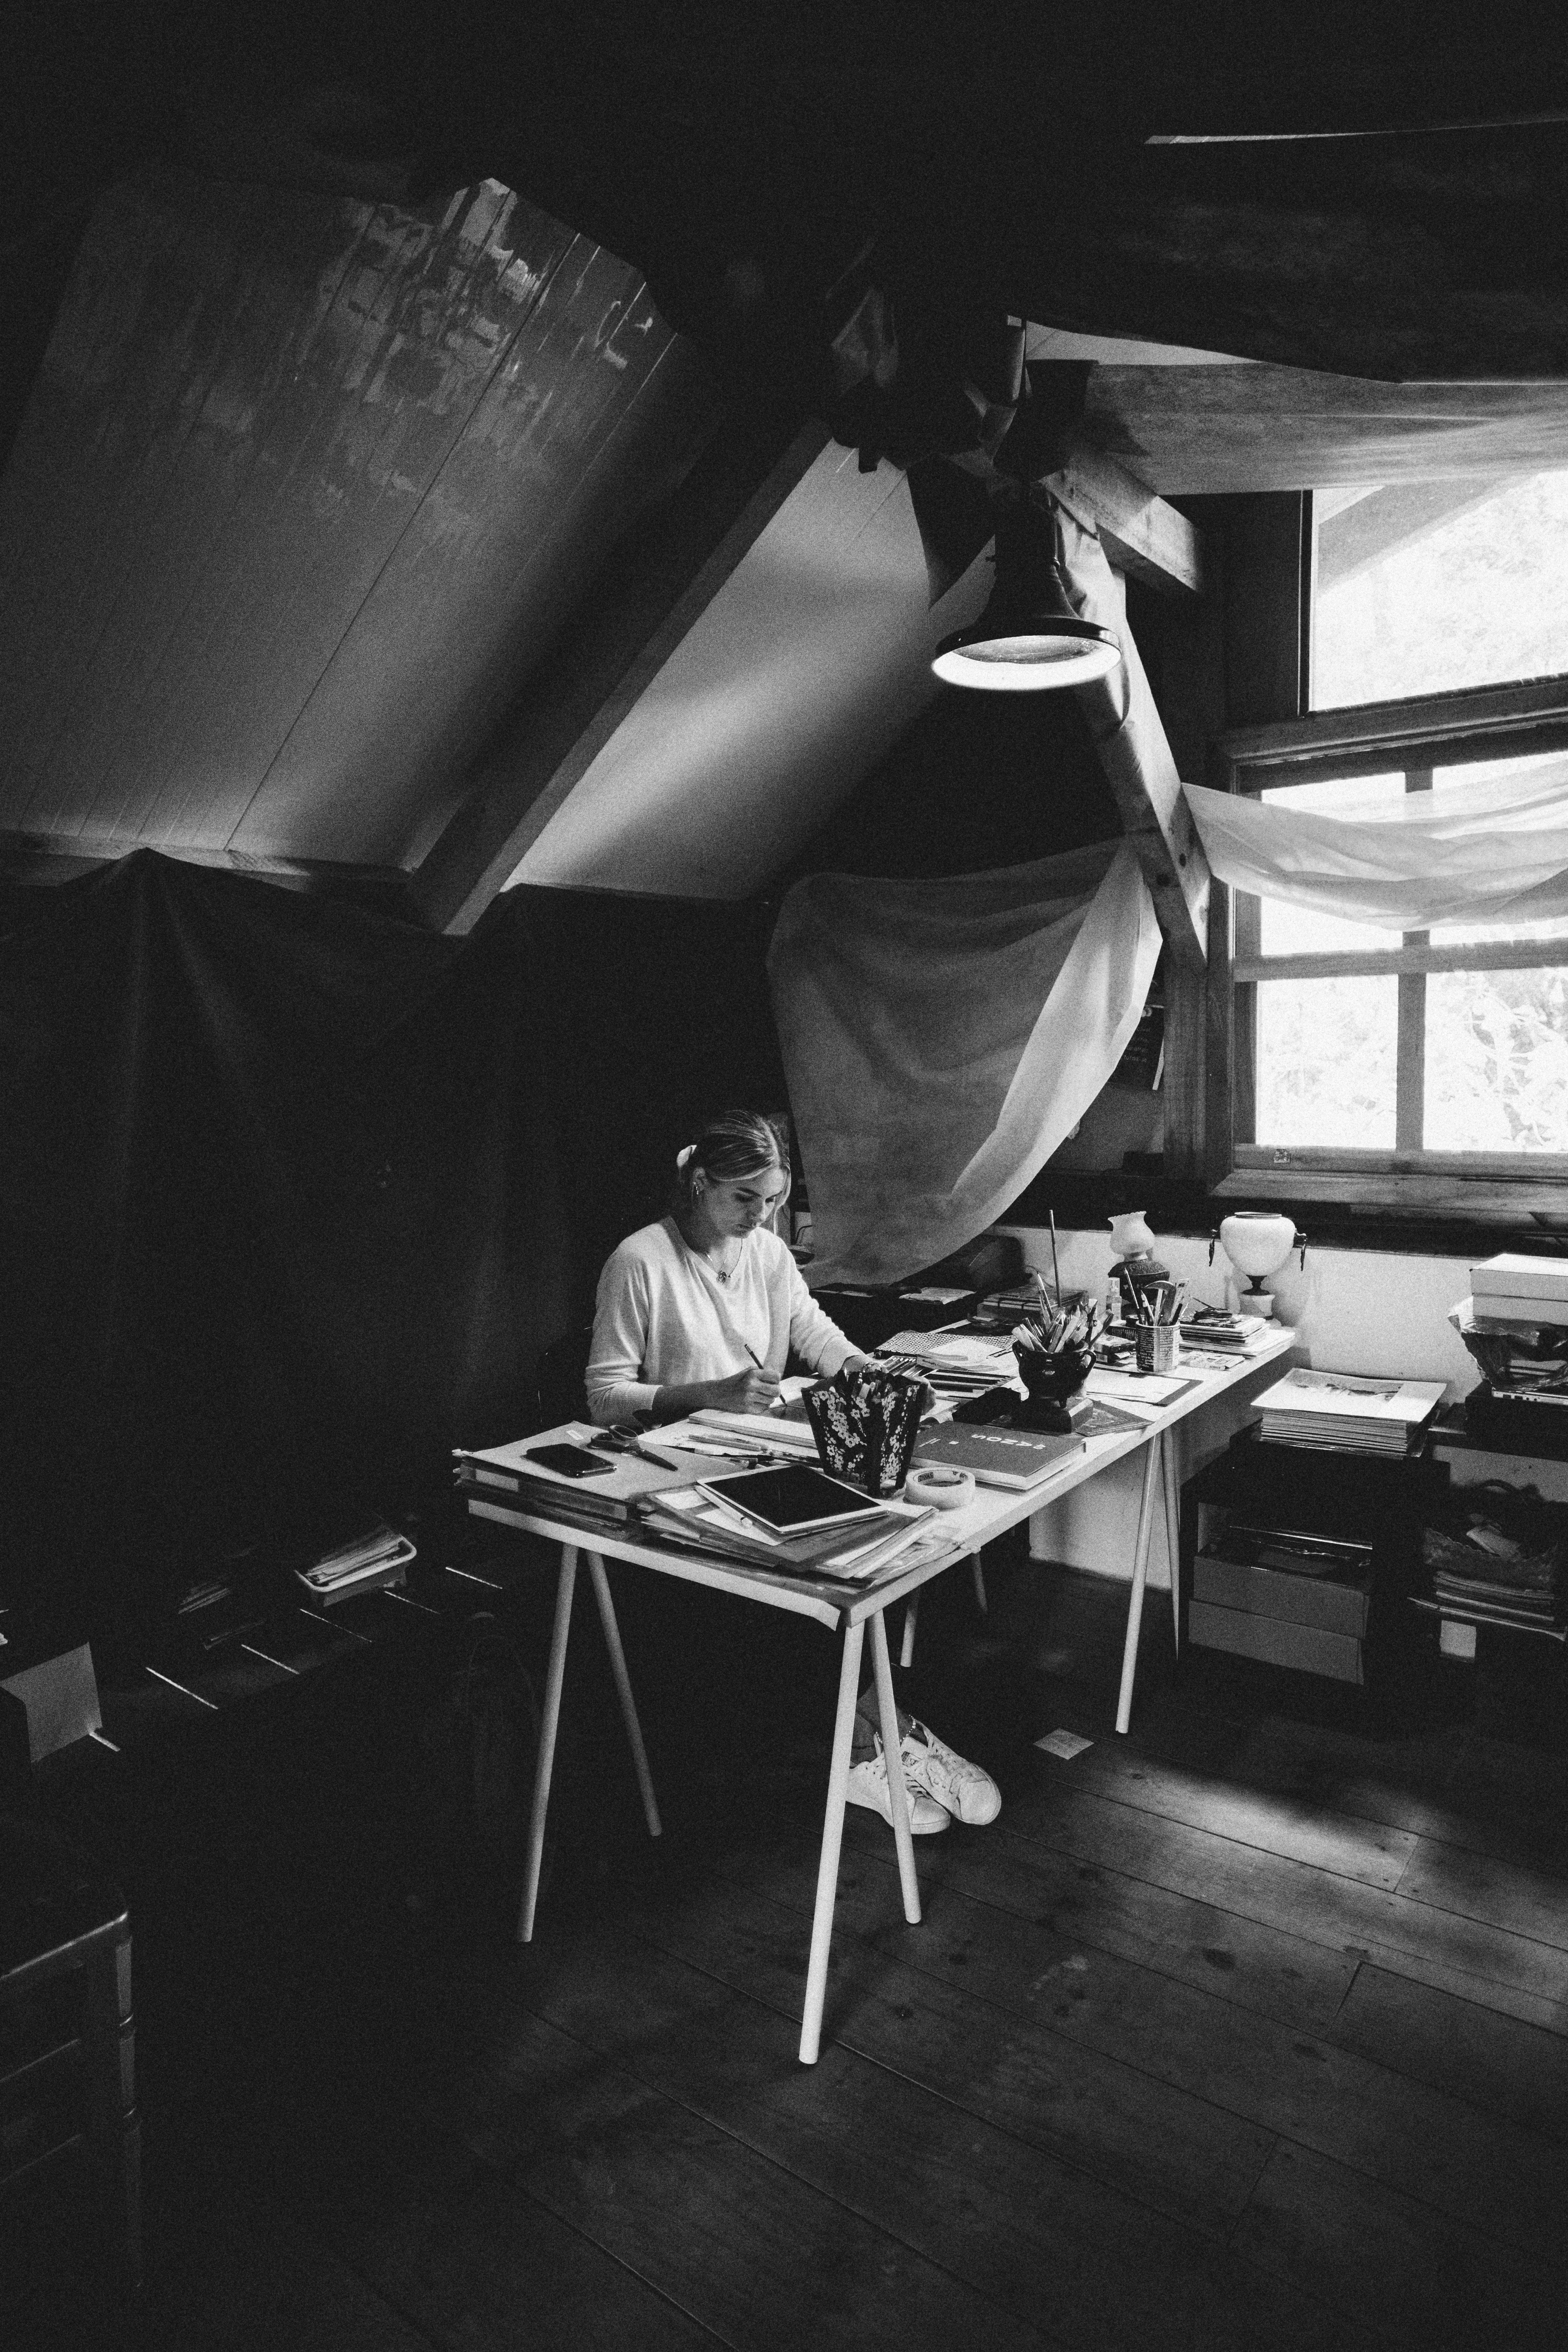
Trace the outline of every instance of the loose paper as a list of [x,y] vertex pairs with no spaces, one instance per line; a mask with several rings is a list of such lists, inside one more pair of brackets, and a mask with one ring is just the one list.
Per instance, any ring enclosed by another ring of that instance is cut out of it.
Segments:
[[1037,1748],[1065,1760],[1070,1760],[1094,1744],[1091,1740],[1063,1728],[1057,1728],[1033,1742]]

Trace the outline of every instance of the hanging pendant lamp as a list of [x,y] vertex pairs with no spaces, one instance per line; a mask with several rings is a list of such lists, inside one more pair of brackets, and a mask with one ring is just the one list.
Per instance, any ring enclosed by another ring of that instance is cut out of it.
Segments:
[[1063,563],[1060,536],[1054,517],[1032,505],[1025,494],[1001,509],[995,534],[995,584],[984,612],[974,624],[942,640],[931,660],[932,674],[946,683],[983,691],[1029,692],[1078,685],[1110,672],[1122,658],[1116,633],[1079,615],[1071,601]]

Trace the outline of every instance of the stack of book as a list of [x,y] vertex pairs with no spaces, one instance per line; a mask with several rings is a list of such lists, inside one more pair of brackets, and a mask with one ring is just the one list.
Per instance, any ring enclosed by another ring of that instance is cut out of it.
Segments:
[[509,1511],[532,1511],[554,1520],[605,1534],[631,1528],[639,1501],[660,1489],[689,1484],[697,1466],[689,1461],[673,1465],[628,1450],[602,1455],[604,1470],[592,1477],[573,1478],[554,1471],[536,1454],[552,1444],[587,1452],[596,1433],[590,1425],[574,1424],[543,1435],[488,1449],[454,1451],[455,1482],[459,1494],[479,1515],[505,1518]]
[[1382,1379],[1297,1368],[1256,1400],[1264,1441],[1327,1451],[1402,1456],[1419,1449],[1426,1425],[1444,1395],[1444,1382]]
[[1463,1534],[1429,1527],[1423,1535],[1424,1559],[1432,1570],[1432,1606],[1468,1620],[1513,1627],[1564,1638],[1558,1601],[1562,1553],[1557,1540],[1527,1542],[1478,1512]]
[[1502,1253],[1471,1268],[1471,1305],[1477,1329],[1510,1331],[1568,1328],[1568,1258]]
[[931,1510],[894,1505],[860,1514],[853,1522],[794,1533],[773,1533],[696,1485],[666,1490],[646,1499],[637,1511],[637,1531],[681,1548],[743,1562],[786,1578],[816,1578],[834,1582],[860,1582],[894,1562],[913,1565],[932,1538],[939,1549],[951,1544]]
[[383,1522],[327,1554],[311,1566],[295,1571],[298,1581],[319,1605],[326,1606],[343,1599],[405,1582],[406,1565],[416,1558],[416,1545]]
[[1230,1314],[1201,1304],[1189,1307],[1181,1318],[1179,1327],[1183,1344],[1227,1355],[1242,1356],[1247,1351],[1249,1342],[1265,1334],[1268,1328],[1261,1318]]
[[1030,1431],[1009,1426],[954,1423],[924,1429],[916,1446],[915,1462],[921,1467],[968,1469],[979,1484],[1021,1492],[1040,1485],[1085,1454],[1084,1435]]

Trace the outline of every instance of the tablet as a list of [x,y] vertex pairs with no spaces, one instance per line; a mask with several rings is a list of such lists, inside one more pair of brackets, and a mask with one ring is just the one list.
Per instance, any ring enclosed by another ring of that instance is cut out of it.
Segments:
[[883,1507],[874,1498],[830,1476],[808,1463],[738,1473],[700,1482],[703,1491],[747,1515],[771,1532],[781,1535],[797,1534],[853,1520],[868,1514],[879,1514]]

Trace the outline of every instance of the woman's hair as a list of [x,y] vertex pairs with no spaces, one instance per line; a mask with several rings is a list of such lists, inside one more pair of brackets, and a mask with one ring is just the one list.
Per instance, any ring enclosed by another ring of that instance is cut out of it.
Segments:
[[700,1171],[718,1181],[733,1181],[777,1165],[787,1177],[789,1171],[787,1150],[774,1124],[762,1114],[741,1108],[728,1108],[705,1119],[678,1159],[675,1175],[675,1203],[679,1210],[689,1209],[694,1198],[694,1179]]

